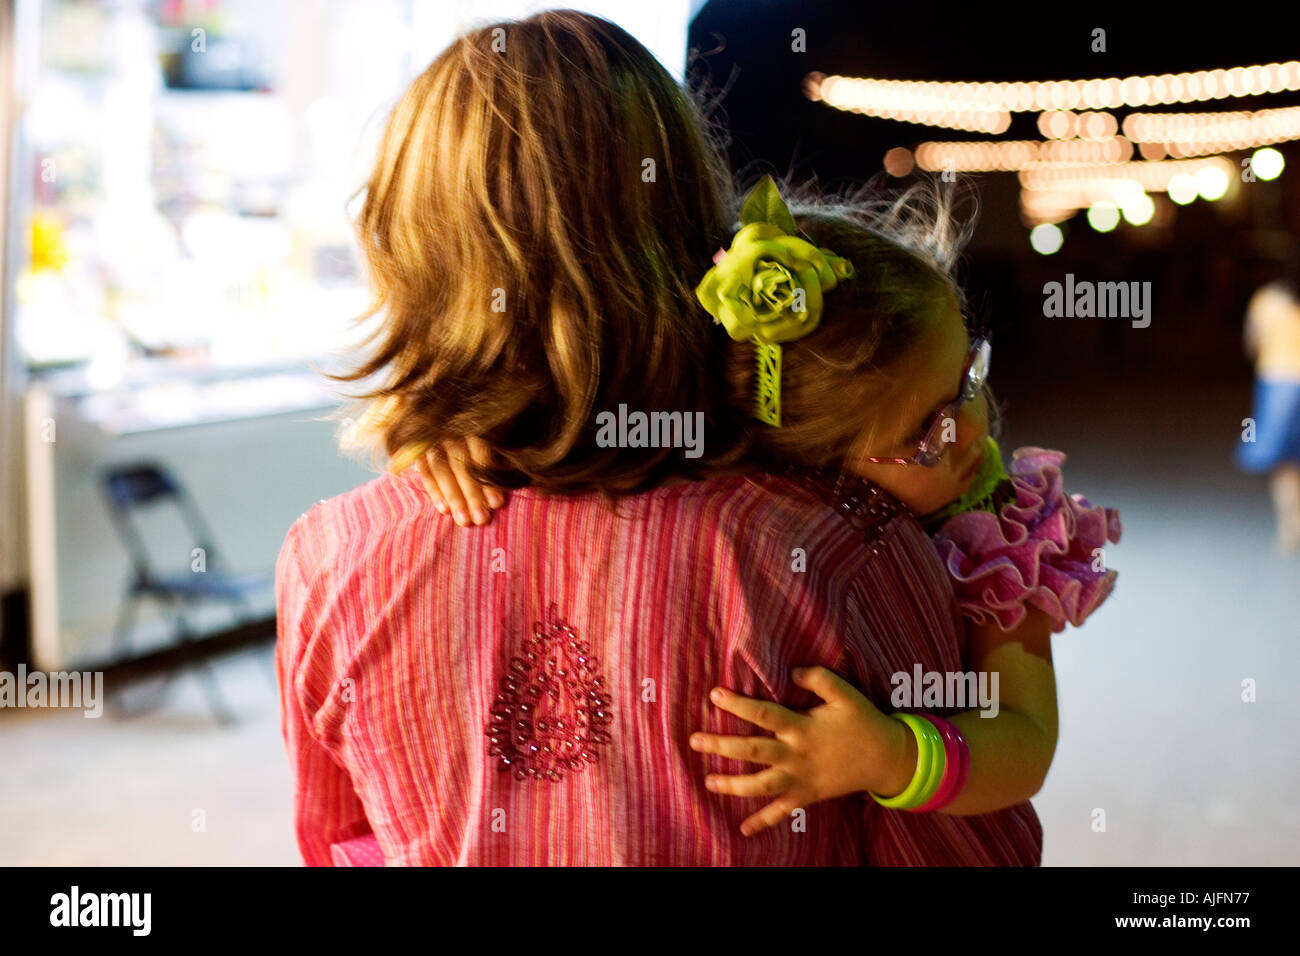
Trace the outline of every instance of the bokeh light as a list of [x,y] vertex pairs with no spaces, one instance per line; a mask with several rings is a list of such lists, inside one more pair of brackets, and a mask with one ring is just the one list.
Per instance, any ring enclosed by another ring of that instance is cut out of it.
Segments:
[[1121,206],[1121,212],[1125,220],[1136,226],[1144,225],[1150,221],[1155,212],[1155,205],[1150,196],[1144,192]]
[[1043,255],[1050,255],[1058,251],[1063,243],[1063,232],[1057,225],[1050,223],[1043,223],[1034,227],[1030,232],[1029,236],[1031,247],[1037,252]]
[[1258,150],[1252,155],[1251,164],[1252,170],[1258,179],[1268,181],[1277,178],[1285,167],[1285,160],[1281,152],[1271,147],[1267,147]]
[[911,173],[915,165],[914,157],[911,151],[904,147],[896,147],[887,151],[883,159],[883,167],[889,175],[896,177],[902,177]]
[[1186,173],[1181,173],[1170,178],[1167,190],[1169,196],[1172,201],[1180,205],[1187,205],[1196,199],[1199,191],[1197,180],[1194,176]]
[[1099,201],[1090,206],[1087,213],[1087,220],[1090,226],[1098,232],[1104,233],[1112,231],[1118,225],[1120,218],[1120,213],[1117,207],[1112,203],[1104,201]]
[[1227,191],[1229,183],[1227,174],[1220,167],[1205,167],[1197,173],[1196,180],[1199,193],[1203,198],[1213,201],[1222,198]]

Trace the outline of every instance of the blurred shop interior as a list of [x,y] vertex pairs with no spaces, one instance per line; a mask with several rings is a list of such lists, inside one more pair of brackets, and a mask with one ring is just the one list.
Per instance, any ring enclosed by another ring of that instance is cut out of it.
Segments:
[[[385,115],[403,89],[458,33],[476,23],[526,14],[534,3],[417,0],[19,0],[6,4],[13,115],[6,116],[8,192],[3,352],[3,512],[0,516],[0,590],[4,595],[3,659],[49,670],[139,658],[191,637],[248,625],[263,635],[274,627],[271,572],[287,526],[311,504],[375,477],[368,465],[341,456],[333,446],[341,393],[317,372],[334,368],[366,330],[353,324],[368,304],[350,224]],[[685,0],[638,12],[621,3],[587,6],[621,20],[682,76],[689,5]],[[210,594],[183,593],[201,564]]]

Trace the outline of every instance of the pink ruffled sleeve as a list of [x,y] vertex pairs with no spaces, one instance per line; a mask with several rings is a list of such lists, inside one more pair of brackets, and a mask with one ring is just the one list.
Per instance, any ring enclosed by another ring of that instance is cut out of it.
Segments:
[[1053,633],[1063,630],[1067,623],[1079,626],[1113,591],[1118,572],[1102,568],[1095,551],[1120,539],[1121,527],[1118,510],[1091,505],[1082,495],[1064,493],[1061,469],[1065,454],[1036,447],[1017,448],[1007,472],[1013,494],[996,512],[973,510],[952,516],[934,535],[934,541],[952,579],[962,613],[982,624],[991,617],[1005,631],[1016,627],[1026,615],[1026,605],[1037,607],[1051,617]]

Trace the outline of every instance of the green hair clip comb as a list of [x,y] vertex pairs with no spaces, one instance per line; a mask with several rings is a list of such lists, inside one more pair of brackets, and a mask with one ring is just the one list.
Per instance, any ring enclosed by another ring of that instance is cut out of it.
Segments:
[[797,340],[816,330],[821,317],[824,293],[855,273],[851,262],[795,236],[796,224],[770,175],[759,181],[744,200],[740,213],[741,227],[727,250],[721,250],[696,290],[698,300],[734,340],[755,342],[758,366],[758,391],[755,417],[778,428],[781,424],[780,388],[782,360],[781,343]]

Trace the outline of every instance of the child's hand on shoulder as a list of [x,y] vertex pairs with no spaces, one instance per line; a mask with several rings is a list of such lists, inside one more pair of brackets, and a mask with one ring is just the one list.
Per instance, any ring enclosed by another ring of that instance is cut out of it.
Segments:
[[491,521],[491,512],[504,506],[506,502],[506,495],[501,489],[475,481],[467,472],[467,463],[487,464],[490,457],[488,446],[478,438],[446,441],[439,449],[431,450],[417,462],[423,484],[433,500],[434,506],[440,513],[451,516],[457,525],[485,525]]
[[875,791],[890,795],[904,790],[914,768],[915,756],[908,765],[907,745],[912,736],[903,723],[886,716],[853,686],[823,666],[795,670],[793,680],[799,686],[813,691],[826,702],[803,714],[771,702],[744,697],[719,688],[710,696],[716,706],[773,733],[775,737],[745,737],[698,733],[692,735],[690,745],[697,751],[769,766],[767,770],[749,775],[709,774],[705,783],[711,791],[739,797],[776,797],[772,802],[745,820],[740,830],[747,836],[781,822],[799,808],[860,791]]

